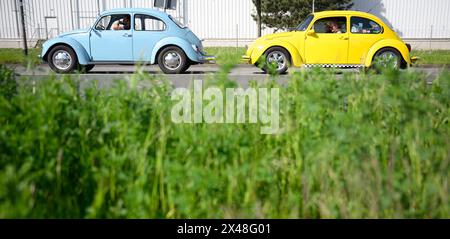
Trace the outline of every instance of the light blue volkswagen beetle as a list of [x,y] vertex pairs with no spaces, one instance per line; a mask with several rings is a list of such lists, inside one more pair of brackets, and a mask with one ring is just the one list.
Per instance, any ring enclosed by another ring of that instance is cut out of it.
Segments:
[[69,73],[79,69],[88,73],[95,65],[106,64],[158,64],[162,71],[167,74],[175,74],[185,72],[191,65],[214,61],[214,56],[207,56],[203,49],[201,40],[188,28],[166,13],[150,9],[119,9],[103,12],[90,29],[79,30],[62,34],[44,43],[41,55],[43,61],[48,63],[53,70],[58,73]]

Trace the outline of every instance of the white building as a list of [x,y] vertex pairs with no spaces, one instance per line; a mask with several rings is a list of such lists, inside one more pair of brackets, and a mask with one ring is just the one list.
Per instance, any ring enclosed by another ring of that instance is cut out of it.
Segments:
[[[416,48],[429,49],[450,49],[450,0],[354,0],[354,10],[367,11],[378,16],[391,26],[399,35]],[[257,27],[251,15],[255,10],[251,0],[178,0],[178,9],[166,11],[186,24],[201,38],[205,39],[205,45],[226,46],[246,45],[257,37]],[[45,39],[53,37],[60,33],[71,30],[90,26],[101,11],[115,8],[134,7],[153,8],[153,0],[24,0],[26,30],[31,45],[35,44],[38,39]],[[0,30],[0,47],[21,47],[20,16],[18,10],[18,0],[0,0],[0,18],[4,24]],[[272,33],[271,29],[264,29],[263,34]]]

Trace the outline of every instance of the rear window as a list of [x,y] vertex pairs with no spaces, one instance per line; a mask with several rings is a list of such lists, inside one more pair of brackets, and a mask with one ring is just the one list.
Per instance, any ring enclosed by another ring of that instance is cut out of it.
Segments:
[[166,27],[165,23],[161,20],[152,16],[146,15],[136,14],[135,17],[135,30],[140,31],[163,31],[167,28]]
[[351,32],[355,34],[378,34],[382,33],[383,30],[381,26],[377,23],[376,22],[366,18],[358,17],[351,17]]
[[169,16],[169,17],[175,24],[181,28],[186,28],[186,26],[182,23],[170,15]]

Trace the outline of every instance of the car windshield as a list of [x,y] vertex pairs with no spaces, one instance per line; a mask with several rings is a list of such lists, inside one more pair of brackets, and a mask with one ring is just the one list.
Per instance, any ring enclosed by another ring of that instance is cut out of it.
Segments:
[[182,23],[170,15],[169,14],[170,19],[177,25],[181,28],[186,28],[186,26]]
[[308,27],[312,20],[313,20],[314,16],[315,15],[311,14],[307,16],[302,23],[300,23],[296,30],[301,31],[305,31],[307,27]]

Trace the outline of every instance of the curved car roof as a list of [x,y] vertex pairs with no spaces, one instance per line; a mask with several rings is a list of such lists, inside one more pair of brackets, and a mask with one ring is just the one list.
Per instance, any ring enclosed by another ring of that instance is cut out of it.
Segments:
[[342,10],[335,10],[331,11],[324,11],[312,13],[317,17],[323,17],[330,16],[343,15],[358,16],[370,18],[374,19],[384,24],[386,24],[380,18],[372,14],[365,12],[360,11]]
[[113,9],[102,12],[101,15],[109,14],[113,14],[120,13],[118,14],[133,13],[145,13],[150,14],[154,16],[160,16],[158,17],[168,16],[168,14],[164,12],[157,10],[149,8],[119,8],[117,9]]

